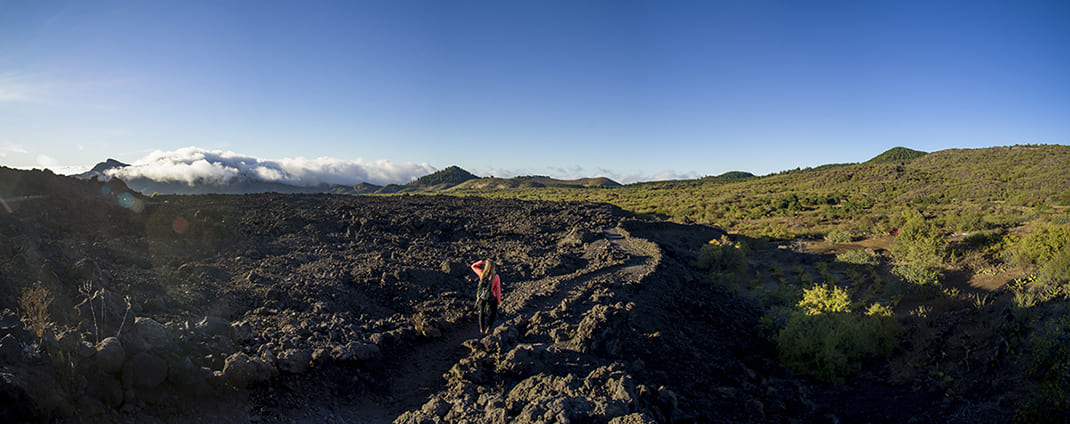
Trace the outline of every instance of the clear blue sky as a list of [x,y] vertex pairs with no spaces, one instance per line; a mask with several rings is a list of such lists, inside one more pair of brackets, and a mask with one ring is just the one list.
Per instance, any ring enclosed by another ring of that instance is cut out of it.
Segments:
[[132,163],[154,151],[169,151],[192,146],[268,159],[332,157],[337,159],[427,164],[440,169],[454,164],[483,175],[546,174],[561,177],[604,175],[623,180],[712,175],[736,169],[761,174],[828,163],[859,162],[897,145],[926,151],[1030,143],[1070,144],[1070,1],[546,1],[32,1],[0,0],[0,164],[16,167],[90,166],[109,157]]

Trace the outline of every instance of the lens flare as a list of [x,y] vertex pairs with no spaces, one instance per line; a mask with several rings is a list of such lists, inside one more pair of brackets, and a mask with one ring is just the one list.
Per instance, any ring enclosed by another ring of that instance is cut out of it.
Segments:
[[189,222],[183,217],[179,216],[174,219],[172,223],[172,228],[174,232],[178,234],[182,234],[186,233],[189,229]]
[[121,207],[129,209],[134,205],[136,198],[132,194],[127,192],[128,193],[122,193],[119,197],[119,204]]

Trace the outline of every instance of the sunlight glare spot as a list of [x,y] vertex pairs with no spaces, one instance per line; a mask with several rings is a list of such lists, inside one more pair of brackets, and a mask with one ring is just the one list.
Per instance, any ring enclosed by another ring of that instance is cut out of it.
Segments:
[[179,234],[183,234],[188,231],[189,227],[189,222],[183,217],[180,216],[175,218],[172,224],[172,228],[175,233]]

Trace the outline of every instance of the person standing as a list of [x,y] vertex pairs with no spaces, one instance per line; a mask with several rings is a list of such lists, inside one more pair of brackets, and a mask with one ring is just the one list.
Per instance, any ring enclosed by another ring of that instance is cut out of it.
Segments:
[[472,264],[471,269],[476,273],[479,278],[476,296],[477,311],[479,315],[480,334],[486,334],[493,326],[497,314],[497,310],[501,297],[501,290],[500,279],[496,272],[493,262],[489,259],[485,259]]

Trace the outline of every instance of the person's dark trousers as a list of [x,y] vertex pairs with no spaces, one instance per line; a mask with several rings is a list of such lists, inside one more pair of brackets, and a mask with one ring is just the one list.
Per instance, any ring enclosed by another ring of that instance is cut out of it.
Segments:
[[493,327],[497,313],[497,302],[493,299],[489,300],[482,300],[478,302],[479,320],[481,334],[488,331]]

